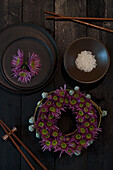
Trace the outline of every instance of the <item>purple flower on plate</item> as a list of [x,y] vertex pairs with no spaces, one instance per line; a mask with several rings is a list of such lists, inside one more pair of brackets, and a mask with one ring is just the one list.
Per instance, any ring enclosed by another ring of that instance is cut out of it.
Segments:
[[19,79],[18,77],[18,81],[21,81],[23,83],[27,83],[31,80],[31,76],[32,77],[30,72],[26,70],[22,70],[18,73]]
[[12,75],[15,79],[16,78],[19,76],[19,71],[20,73],[21,69],[17,69],[13,68],[12,71],[13,71]]
[[23,64],[23,51],[19,49],[17,51],[17,55],[14,54],[13,57],[11,64],[12,67],[16,69],[21,67]]
[[28,66],[30,70],[32,76],[35,75],[37,75],[39,71],[41,69],[40,66],[41,68],[40,59],[37,54],[35,54],[33,53],[30,57],[30,52],[29,54],[29,59]]
[[19,81],[23,83],[28,83],[34,75],[37,75],[39,70],[40,70],[41,65],[40,63],[40,59],[37,54],[35,54],[33,53],[30,57],[30,53],[29,52],[29,57],[24,57],[24,54],[22,50],[18,49],[17,52],[16,56],[14,53],[13,58],[11,62],[12,69],[12,73],[13,71],[12,75],[14,78],[18,78],[18,82]]
[[12,69],[13,71],[12,75],[14,78],[18,78],[18,81],[21,81],[22,83],[26,83],[31,80],[31,73],[29,71],[20,69]]

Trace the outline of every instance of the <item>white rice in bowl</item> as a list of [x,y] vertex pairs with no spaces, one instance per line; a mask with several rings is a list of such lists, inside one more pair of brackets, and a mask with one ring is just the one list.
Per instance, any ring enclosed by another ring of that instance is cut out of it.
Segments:
[[75,61],[75,63],[78,69],[80,69],[82,71],[83,70],[85,72],[91,72],[95,67],[96,69],[97,63],[97,62],[95,58],[95,55],[91,54],[93,53],[89,51],[84,50],[86,51],[82,51],[79,55],[78,53],[78,56]]

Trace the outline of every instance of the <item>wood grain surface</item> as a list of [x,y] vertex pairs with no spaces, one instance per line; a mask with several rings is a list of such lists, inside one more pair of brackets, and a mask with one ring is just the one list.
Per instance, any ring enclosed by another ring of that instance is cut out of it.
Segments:
[[[6,26],[23,22],[35,24],[41,26],[50,33],[55,40],[58,48],[59,54],[59,59],[57,71],[54,77],[45,88],[38,92],[28,95],[21,95],[10,92],[2,87],[0,87],[0,116],[11,129],[15,124],[18,130],[16,134],[23,142],[38,158],[49,170],[112,170],[113,168],[113,99],[113,34],[79,24],[69,21],[62,21],[46,20],[45,17],[44,11],[49,11],[57,13],[63,15],[67,16],[92,17],[113,17],[113,0],[44,0],[0,0],[0,30],[4,29]],[[88,149],[83,151],[79,157],[75,156],[70,157],[64,153],[61,158],[59,158],[59,154],[57,153],[47,151],[43,152],[40,145],[39,140],[35,138],[35,133],[30,133],[28,130],[28,119],[33,115],[35,107],[37,103],[41,98],[41,93],[44,91],[51,91],[64,85],[66,83],[68,88],[72,88],[76,85],[79,85],[82,91],[86,93],[90,93],[92,95],[92,99],[104,109],[108,111],[108,116],[102,119],[102,133],[99,133],[98,138]],[[107,48],[111,58],[111,63],[108,72],[104,78],[96,83],[88,85],[79,83],[71,79],[67,74],[64,68],[63,63],[63,59],[64,53],[68,45],[74,40],[80,37],[84,37],[86,36],[95,38],[101,41]],[[13,145],[9,140],[5,142],[0,137],[0,170],[30,170],[28,165]],[[106,28],[113,29],[113,22],[107,21],[99,22],[96,21],[91,23],[106,27]],[[36,169],[41,169],[41,167],[27,154],[21,146],[22,150]],[[0,136],[4,135],[2,128],[0,128]]]

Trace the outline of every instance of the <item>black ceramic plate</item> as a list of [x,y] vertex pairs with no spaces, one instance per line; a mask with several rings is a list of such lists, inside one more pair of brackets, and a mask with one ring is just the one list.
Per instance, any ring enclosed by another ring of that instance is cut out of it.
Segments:
[[[2,58],[2,69],[5,76],[8,81],[18,88],[26,89],[35,88],[35,87],[37,88],[43,85],[43,83],[48,81],[53,72],[54,64],[53,57],[51,52],[47,45],[42,42],[41,40],[30,38],[22,38],[17,40],[8,46],[8,48],[6,49]],[[28,84],[24,83],[18,82],[17,78],[13,78],[12,73],[11,63],[13,54],[16,54],[18,48],[24,51],[24,56],[28,56],[29,51],[32,55],[33,52],[39,56],[40,58],[41,65],[41,69],[38,74],[39,75],[34,76]]]
[[[0,67],[1,71],[0,72],[0,84],[10,90],[12,90],[16,92],[24,93],[28,93],[32,92],[36,90],[40,90],[42,87],[46,85],[53,76],[55,72],[57,66],[58,56],[57,48],[55,43],[51,36],[42,28],[41,27],[30,24],[18,24],[20,25],[16,25],[9,27],[0,33],[0,60],[1,58]],[[26,51],[26,53],[29,51],[34,51],[39,52],[43,59],[42,60],[43,62],[42,67],[43,69],[39,72],[39,76],[36,77],[29,83],[27,85],[19,83],[19,82],[10,76],[11,70],[10,64],[11,60],[11,55],[16,52],[17,49],[19,45],[21,49],[22,49]],[[46,69],[49,69],[44,71],[44,65],[45,63],[45,66],[47,61],[49,65],[47,65]],[[27,49],[29,48],[31,50],[26,50],[26,47]],[[44,51],[44,56],[43,54]]]
[[[76,40],[69,45],[65,53],[64,58],[64,65],[67,72],[70,76],[72,78],[82,83],[92,83],[97,81],[101,79],[106,73],[109,67],[110,62],[110,58],[106,48],[105,47],[102,43],[95,39],[89,37],[85,37]],[[85,72],[78,69],[75,64],[75,61],[79,53],[82,53],[80,52],[85,50],[90,51],[91,51],[94,56],[95,54],[95,57],[97,61],[97,67],[90,72]]]

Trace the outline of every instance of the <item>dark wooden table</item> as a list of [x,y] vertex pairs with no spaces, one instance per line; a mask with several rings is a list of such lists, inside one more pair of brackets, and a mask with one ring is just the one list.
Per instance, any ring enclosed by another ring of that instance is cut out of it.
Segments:
[[[56,169],[57,170],[113,170],[113,34],[88,27],[69,21],[59,21],[45,20],[44,10],[50,11],[69,16],[80,16],[103,17],[113,17],[113,0],[0,0],[0,30],[4,29],[6,26],[23,22],[28,23],[32,23],[41,26],[49,32],[53,37],[58,47],[59,53],[59,59],[58,68],[56,73],[54,77],[48,85],[41,91],[34,94],[27,95],[23,95],[15,94],[4,89],[0,86],[0,116],[7,124],[11,128],[14,124],[18,128],[17,135],[46,166],[50,170]],[[97,140],[88,149],[83,151],[79,157],[74,156],[70,157],[64,154],[60,160],[58,154],[48,151],[42,152],[38,139],[35,138],[35,133],[30,133],[28,130],[28,119],[33,115],[34,111],[37,101],[41,99],[41,93],[44,91],[50,91],[60,87],[66,83],[68,88],[72,88],[76,85],[80,86],[82,91],[89,92],[92,96],[93,100],[103,107],[102,109],[108,110],[108,116],[105,118],[103,118],[101,126],[103,130],[99,135]],[[101,41],[107,48],[111,58],[111,64],[108,72],[104,78],[100,81],[96,83],[88,85],[79,84],[68,77],[63,67],[62,61],[64,53],[68,45],[74,40],[80,37],[85,37],[83,36],[87,36],[95,38]],[[5,142],[0,138],[0,170],[28,170],[30,169],[28,165],[20,154],[10,141]],[[113,22],[106,22],[92,22],[95,24],[100,25],[107,28],[113,29]],[[39,165],[37,165],[35,161],[32,160],[26,152],[24,152],[31,161],[36,168],[37,169],[41,169]],[[0,136],[4,134],[3,130],[0,127]]]

